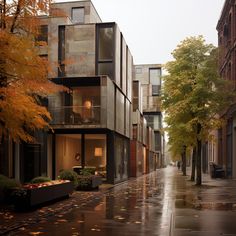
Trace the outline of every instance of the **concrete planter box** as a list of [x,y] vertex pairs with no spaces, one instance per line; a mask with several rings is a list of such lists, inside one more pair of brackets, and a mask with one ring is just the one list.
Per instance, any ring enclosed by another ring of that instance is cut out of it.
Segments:
[[100,187],[98,186],[102,184],[102,178],[100,176],[96,176],[94,175],[92,176],[80,176],[78,177],[79,183],[77,187],[77,190],[83,190],[87,191],[97,189]]
[[29,188],[25,189],[25,188],[18,190],[18,196],[15,195],[14,200],[14,204],[16,209],[22,210],[26,210],[30,208],[38,206],[46,203],[52,201],[68,197],[73,191],[74,187],[72,182],[61,182],[63,183],[52,184],[47,186],[37,187],[29,189]]

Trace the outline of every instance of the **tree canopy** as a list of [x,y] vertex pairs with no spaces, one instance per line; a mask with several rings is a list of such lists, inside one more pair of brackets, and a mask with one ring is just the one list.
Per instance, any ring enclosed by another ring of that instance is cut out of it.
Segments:
[[43,13],[47,14],[50,0],[17,0],[9,1],[3,0],[0,5],[1,9],[0,28],[1,26],[0,37],[0,138],[9,136],[15,141],[22,140],[28,142],[33,141],[32,132],[38,129],[42,129],[50,127],[48,123],[51,118],[49,113],[45,107],[41,103],[41,98],[45,97],[49,94],[57,91],[61,88],[48,80],[48,72],[49,68],[48,61],[39,56],[38,47],[35,46],[35,39],[39,33],[39,20],[38,16]]
[[[167,130],[169,133],[172,149],[181,151],[183,147],[179,146],[195,147],[200,141],[208,140],[210,131],[219,127],[220,127],[222,121],[218,118],[217,113],[233,100],[233,96],[229,89],[229,85],[225,80],[221,79],[218,73],[218,50],[211,44],[207,44],[202,36],[198,36],[196,37],[189,37],[182,41],[172,53],[174,60],[167,63],[165,67],[168,73],[163,79],[162,103],[166,116]],[[200,156],[200,149],[198,153]]]

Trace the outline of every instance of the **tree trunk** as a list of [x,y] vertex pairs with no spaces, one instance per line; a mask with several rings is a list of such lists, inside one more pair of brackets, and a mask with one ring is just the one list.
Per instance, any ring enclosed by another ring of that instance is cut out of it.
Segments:
[[199,136],[201,131],[201,124],[198,124],[197,127],[197,132],[198,136],[197,143],[197,153],[196,162],[197,172],[196,185],[201,185],[202,183],[202,172],[201,167],[202,163],[201,162],[201,141]]
[[191,177],[191,181],[195,181],[195,177],[196,163],[196,147],[193,148],[192,159],[192,164]]
[[186,146],[185,147],[184,145],[183,150],[181,157],[182,155],[182,171],[184,176],[186,176]]

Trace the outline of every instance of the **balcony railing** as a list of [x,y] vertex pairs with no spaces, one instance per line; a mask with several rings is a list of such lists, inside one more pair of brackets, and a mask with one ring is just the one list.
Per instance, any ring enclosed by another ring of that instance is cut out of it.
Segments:
[[99,125],[101,120],[101,107],[99,106],[93,106],[89,107],[81,106],[63,106],[61,107],[53,107],[55,108],[50,107],[48,108],[50,113],[52,117],[52,119],[50,123],[53,125]]
[[146,111],[160,111],[161,109],[160,110],[160,105],[158,104],[155,105],[143,104],[143,109],[144,113]]

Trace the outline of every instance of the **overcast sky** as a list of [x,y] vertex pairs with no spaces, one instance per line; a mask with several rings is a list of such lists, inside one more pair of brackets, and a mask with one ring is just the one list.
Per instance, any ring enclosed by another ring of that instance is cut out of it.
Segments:
[[225,0],[92,0],[92,1],[100,16],[103,22],[117,22],[132,53],[135,64],[140,64],[159,63],[163,64],[172,59],[171,53],[182,40],[188,36],[192,36],[203,35],[208,43],[212,43],[217,46],[217,35],[216,26]]

